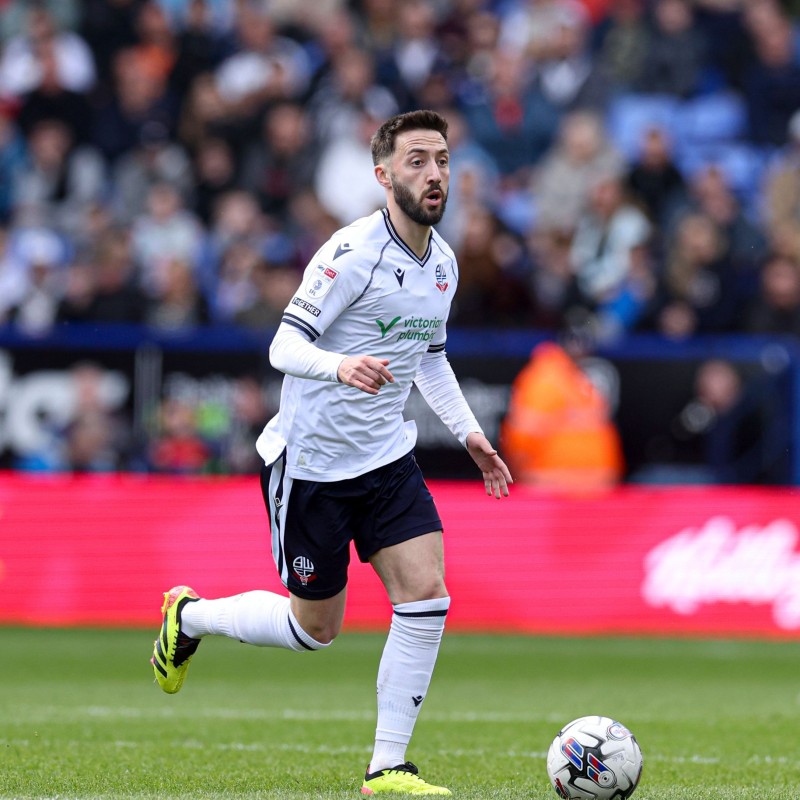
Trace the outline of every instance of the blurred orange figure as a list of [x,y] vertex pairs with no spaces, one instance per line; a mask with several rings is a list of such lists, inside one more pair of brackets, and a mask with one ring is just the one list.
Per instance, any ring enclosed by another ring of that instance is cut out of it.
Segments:
[[543,487],[576,490],[604,488],[615,485],[621,478],[624,470],[624,461],[619,434],[612,420],[608,402],[568,353],[556,343],[546,342],[535,347],[530,360],[513,382],[508,412],[501,428],[501,441],[505,457],[517,482],[538,485]]

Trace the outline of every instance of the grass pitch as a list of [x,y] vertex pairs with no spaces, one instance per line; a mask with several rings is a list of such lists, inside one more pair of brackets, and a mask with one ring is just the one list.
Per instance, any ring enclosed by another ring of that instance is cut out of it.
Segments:
[[[346,633],[326,652],[300,654],[254,648],[212,637],[201,645],[181,694],[165,696],[153,682],[149,658],[154,631],[0,629],[0,798],[168,798],[172,800],[216,798],[357,798],[362,774],[370,755],[374,724],[374,683],[383,635]],[[625,639],[572,639],[448,634],[408,757],[421,765],[424,778],[450,786],[456,798],[524,798],[554,800],[543,765],[545,753],[558,727],[576,717],[594,713],[616,717],[636,733],[646,762],[636,800],[796,800],[800,792],[800,643]]]

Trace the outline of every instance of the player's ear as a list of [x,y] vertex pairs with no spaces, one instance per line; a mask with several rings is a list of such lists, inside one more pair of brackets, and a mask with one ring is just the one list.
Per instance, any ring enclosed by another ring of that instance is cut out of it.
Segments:
[[374,168],[375,175],[380,185],[387,189],[390,189],[392,185],[391,179],[388,171],[383,164],[377,164]]

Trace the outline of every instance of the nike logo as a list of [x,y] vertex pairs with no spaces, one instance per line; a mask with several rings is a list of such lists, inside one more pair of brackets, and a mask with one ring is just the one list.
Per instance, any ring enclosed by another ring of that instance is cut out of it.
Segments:
[[401,318],[400,316],[396,316],[390,323],[386,324],[381,320],[377,318],[376,322],[379,327],[381,331],[381,338],[384,338],[391,328],[394,327]]
[[396,277],[399,284],[402,288],[405,273],[400,267],[394,271],[395,278]]
[[423,695],[419,695],[411,698],[414,703],[415,707],[417,707],[421,704],[424,699]]
[[348,243],[338,245],[332,260],[335,260],[342,255],[348,252],[352,251],[352,246]]

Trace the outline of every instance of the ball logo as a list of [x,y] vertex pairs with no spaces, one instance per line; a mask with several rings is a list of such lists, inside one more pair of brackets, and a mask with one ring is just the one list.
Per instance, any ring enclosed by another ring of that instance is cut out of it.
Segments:
[[303,586],[307,586],[308,583],[316,579],[314,563],[308,558],[304,556],[298,556],[293,560],[292,565],[294,573]]

